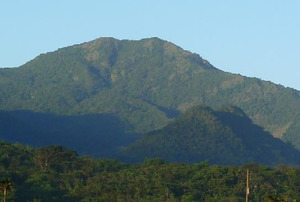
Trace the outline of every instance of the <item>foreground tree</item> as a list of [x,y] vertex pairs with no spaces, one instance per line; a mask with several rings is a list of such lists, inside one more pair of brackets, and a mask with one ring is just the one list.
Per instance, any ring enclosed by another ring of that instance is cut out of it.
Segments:
[[7,192],[10,187],[11,185],[12,187],[12,183],[10,179],[2,179],[0,182],[0,188],[3,192],[3,202],[7,202],[6,201]]

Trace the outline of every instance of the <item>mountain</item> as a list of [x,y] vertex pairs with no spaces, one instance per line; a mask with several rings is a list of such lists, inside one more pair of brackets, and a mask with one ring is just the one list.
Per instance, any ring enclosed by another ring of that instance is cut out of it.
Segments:
[[[42,54],[25,64],[17,68],[0,69],[0,110],[8,112],[17,111],[28,111],[45,114],[51,114],[59,116],[72,116],[96,114],[114,116],[124,125],[122,134],[131,133],[142,133],[161,128],[192,106],[204,104],[216,109],[227,104],[235,105],[243,110],[257,124],[263,127],[273,135],[289,142],[300,150],[299,116],[300,112],[300,92],[296,90],[254,78],[250,78],[221,71],[202,58],[198,55],[185,50],[169,42],[156,38],[149,38],[136,41],[128,40],[119,40],[112,38],[100,38],[93,41],[59,49],[53,52]],[[10,138],[15,140],[14,134],[7,134]],[[26,138],[26,133],[20,134]]]
[[251,162],[256,162],[269,165],[280,164],[300,164],[300,152],[266,132],[260,127],[252,123],[252,121],[241,109],[231,106],[224,107],[220,110],[216,111],[206,106],[197,106],[190,109],[178,118],[161,129],[147,133],[126,149],[120,154],[120,158],[125,161],[134,162],[142,161],[146,158],[160,158],[172,162],[183,162],[194,163],[206,160],[212,164],[225,165],[239,165]]

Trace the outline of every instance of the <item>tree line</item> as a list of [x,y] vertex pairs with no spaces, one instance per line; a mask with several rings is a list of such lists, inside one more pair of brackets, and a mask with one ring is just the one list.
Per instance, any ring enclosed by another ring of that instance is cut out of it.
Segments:
[[58,146],[51,146],[40,148],[32,148],[17,144],[11,144],[0,142],[0,196],[2,200],[11,201],[241,201],[245,201],[246,170],[250,169],[250,201],[300,201],[300,168],[281,165],[272,168],[257,164],[246,164],[242,166],[227,166],[211,165],[207,162],[201,162],[192,164],[176,163],[170,163],[158,158],[149,158],[138,164],[127,164],[111,159],[96,159],[80,156],[74,151]]

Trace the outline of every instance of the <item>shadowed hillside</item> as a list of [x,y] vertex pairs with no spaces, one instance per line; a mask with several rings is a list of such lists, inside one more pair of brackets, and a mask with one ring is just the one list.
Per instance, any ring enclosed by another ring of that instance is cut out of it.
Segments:
[[96,157],[114,157],[121,147],[127,146],[130,143],[137,137],[133,134],[126,134],[124,130],[124,125],[116,118],[108,114],[95,114],[72,116],[62,116],[50,114],[39,113],[35,113],[28,111],[18,111],[8,112],[0,111],[0,139],[11,142],[17,142],[34,146],[61,145],[75,150],[79,153]]
[[152,158],[156,157],[164,159],[171,162],[186,162],[193,163],[208,160],[211,164],[232,165],[237,165],[254,162],[270,165],[277,164],[300,164],[300,152],[286,144],[282,141],[271,136],[273,135],[266,132],[260,127],[252,123],[251,119],[247,117],[241,109],[231,106],[223,107],[220,111],[215,111],[208,107],[204,106],[198,106],[190,109],[177,119],[161,129],[147,133],[127,148],[120,154],[120,158],[126,161],[132,162],[143,161],[144,158]]

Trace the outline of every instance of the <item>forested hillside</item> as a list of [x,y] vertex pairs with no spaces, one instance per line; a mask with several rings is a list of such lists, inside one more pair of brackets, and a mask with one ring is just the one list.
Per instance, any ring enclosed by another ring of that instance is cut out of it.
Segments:
[[300,165],[300,152],[281,141],[265,131],[260,127],[252,123],[251,119],[239,108],[232,106],[225,106],[221,109],[216,111],[206,106],[197,106],[191,108],[178,118],[161,129],[147,133],[121,152],[121,159],[130,162],[141,162],[145,158],[154,158],[158,157],[166,160],[170,162],[181,162],[194,163],[206,160],[213,164],[224,165],[238,165],[253,162],[269,165],[280,164],[289,164]]
[[95,157],[108,157],[112,158],[116,156],[120,148],[127,146],[139,136],[137,134],[125,133],[124,124],[115,116],[108,114],[91,114],[67,116],[27,111],[14,111],[8,112],[0,111],[0,135],[3,140],[13,142],[17,142],[34,146],[61,145],[75,150],[82,155],[87,155]]
[[[124,40],[118,40],[111,38],[100,38],[93,41],[60,49],[50,53],[43,54],[17,68],[9,69],[0,69],[0,110],[6,111],[27,110],[41,113],[68,116],[98,114],[102,117],[108,114],[118,119],[124,127],[122,134],[131,133],[142,133],[163,127],[182,112],[195,105],[205,104],[215,109],[227,104],[234,105],[241,108],[255,123],[263,127],[275,136],[288,141],[300,150],[299,116],[300,112],[300,95],[298,91],[258,79],[227,73],[216,68],[196,54],[191,53],[169,42],[156,38],[143,39],[138,41]],[[20,132],[17,138],[14,133],[7,133],[5,137],[9,140],[16,140],[29,134]],[[0,137],[5,138],[1,132]]]
[[[79,157],[76,152],[59,146],[52,146],[34,149],[17,144],[10,144],[0,141],[0,185],[7,188],[6,201],[52,201],[146,201],[213,201],[217,202],[224,201],[244,201],[245,195],[246,169],[250,169],[251,174],[250,185],[250,201],[300,201],[300,168],[281,166],[270,168],[256,164],[248,164],[240,167],[234,166],[210,166],[208,162],[200,162],[196,164],[170,164],[160,159],[146,159],[142,164],[130,165],[107,159],[93,159],[85,157]],[[0,198],[3,199],[3,189],[1,189]]]

